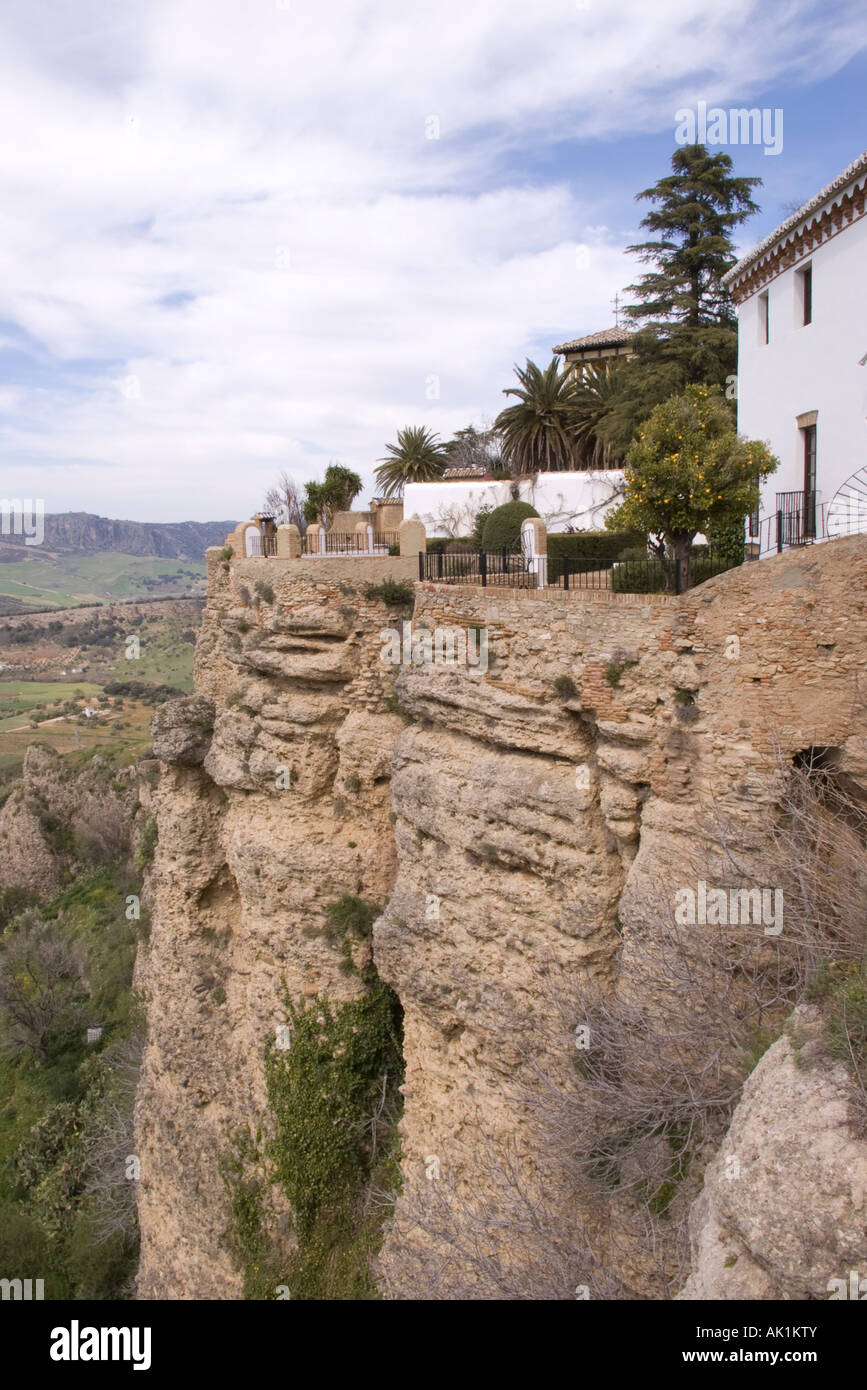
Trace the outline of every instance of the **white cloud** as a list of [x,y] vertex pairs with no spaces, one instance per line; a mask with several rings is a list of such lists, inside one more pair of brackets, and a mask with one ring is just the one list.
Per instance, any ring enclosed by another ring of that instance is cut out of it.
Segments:
[[[857,9],[839,5],[834,20],[811,0],[769,7],[765,0],[592,1],[585,11],[570,0],[418,4],[389,0],[334,0],[330,5],[151,0],[137,8],[82,3],[55,7],[49,26],[40,7],[7,3],[0,19],[0,178],[0,319],[17,324],[40,343],[39,383],[0,393],[5,492],[44,496],[49,509],[77,508],[153,519],[241,515],[253,509],[278,465],[309,478],[334,456],[370,475],[387,439],[404,423],[424,421],[443,433],[497,411],[514,362],[574,333],[610,323],[612,297],[636,272],[621,253],[634,227],[601,228],[597,192],[555,174],[504,174],[554,143],[672,130],[677,106],[833,72],[859,43]],[[578,241],[590,246],[587,268],[575,264]],[[440,140],[424,138],[429,116],[440,122]],[[439,376],[440,398],[426,399],[426,381]]]

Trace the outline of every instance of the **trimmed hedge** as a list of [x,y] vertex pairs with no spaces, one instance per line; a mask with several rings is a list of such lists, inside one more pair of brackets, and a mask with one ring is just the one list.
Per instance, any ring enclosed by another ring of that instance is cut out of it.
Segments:
[[[617,565],[611,576],[611,587],[614,592],[635,593],[657,593],[665,591],[662,561],[649,556],[644,559],[628,560]],[[723,557],[708,554],[706,549],[696,547],[691,556],[691,578],[693,587],[735,566]]]
[[482,534],[482,549],[489,553],[512,549],[519,540],[522,524],[525,519],[538,517],[538,513],[529,503],[518,501],[504,504],[496,509],[487,517]]
[[563,570],[562,559],[568,555],[572,571],[585,571],[592,566],[586,562],[593,561],[598,569],[609,569],[614,561],[623,558],[624,552],[643,542],[644,538],[632,532],[588,531],[589,532],[548,534],[548,566],[549,582],[559,582]]

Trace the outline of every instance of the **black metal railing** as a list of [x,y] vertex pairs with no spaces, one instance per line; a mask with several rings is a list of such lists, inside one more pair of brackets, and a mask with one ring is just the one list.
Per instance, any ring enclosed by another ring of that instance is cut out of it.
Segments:
[[469,550],[465,551],[419,553],[419,579],[450,583],[478,584],[484,587],[499,585],[509,587],[537,587],[539,582],[537,573],[532,569],[522,553],[506,550],[494,553]]
[[[808,501],[807,507],[781,506],[769,514],[759,518],[758,526],[748,540],[747,559],[755,559],[791,548],[805,546],[828,538],[827,521],[827,504]],[[785,498],[804,498],[804,493],[778,494],[778,501]]]
[[276,535],[262,537],[261,547],[263,556],[270,557],[277,555],[277,539]]
[[347,533],[325,532],[312,535],[308,534],[302,538],[302,554],[310,556],[321,555],[373,555],[380,556],[400,553],[400,538],[398,532],[374,532],[372,536],[364,533]]
[[679,594],[743,562],[743,552],[739,557],[729,549],[721,550],[708,546],[695,547],[678,562],[670,552],[660,556],[650,552],[630,555],[618,560],[576,558],[562,555],[548,573],[548,586],[565,589],[599,589],[617,593],[641,594],[662,593]]
[[542,587],[569,590],[601,590],[618,593],[680,593],[742,562],[742,556],[708,547],[695,547],[678,565],[670,554],[660,557],[649,553],[619,560],[568,556],[530,558],[514,552],[489,553],[478,551],[419,554],[419,579],[443,583],[528,588]]

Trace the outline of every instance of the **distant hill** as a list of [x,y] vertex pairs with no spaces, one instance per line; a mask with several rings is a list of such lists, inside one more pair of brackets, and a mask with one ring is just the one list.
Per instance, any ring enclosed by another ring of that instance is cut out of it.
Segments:
[[[203,562],[206,547],[223,544],[227,535],[238,524],[233,520],[204,522],[151,523],[112,519],[82,512],[46,515],[43,548],[48,551],[89,553],[118,552],[128,555]],[[3,549],[10,545],[24,549],[24,536],[2,535],[0,541]],[[37,547],[27,546],[31,554]]]

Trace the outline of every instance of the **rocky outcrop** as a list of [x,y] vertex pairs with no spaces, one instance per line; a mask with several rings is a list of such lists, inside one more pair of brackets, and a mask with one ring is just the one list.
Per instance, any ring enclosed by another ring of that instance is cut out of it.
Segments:
[[116,770],[97,753],[75,772],[51,746],[34,744],[26,749],[20,782],[16,784],[0,810],[0,890],[9,886],[27,887],[43,903],[55,895],[71,858],[88,859],[120,858],[128,852],[138,810],[137,774],[134,767]]
[[213,700],[203,696],[191,696],[169,701],[157,708],[152,722],[153,752],[155,758],[164,762],[192,766],[201,764],[209,749],[213,735],[215,710]]
[[[155,736],[165,768],[154,799],[159,824],[154,925],[140,980],[149,995],[149,1039],[138,1109],[143,1296],[235,1297],[241,1284],[226,1247],[227,1209],[218,1160],[234,1130],[267,1124],[262,1062],[265,1042],[283,1020],[283,994],[347,999],[357,987],[322,934],[324,906],[347,892],[387,906],[373,928],[374,963],[403,1003],[406,1074],[401,1139],[403,1188],[379,1263],[381,1286],[388,1296],[497,1296],[466,1252],[450,1251],[452,1285],[432,1286],[449,1207],[485,1232],[483,1260],[498,1246],[521,1297],[560,1296],[575,1250],[604,1265],[614,1208],[578,1211],[559,1178],[569,1136],[559,1148],[539,1126],[533,1096],[576,1089],[573,999],[577,988],[645,1003],[666,992],[665,978],[648,981],[646,943],[680,887],[715,877],[707,818],[723,823],[744,864],[759,871],[777,791],[779,764],[814,746],[839,759],[853,786],[862,783],[867,622],[859,596],[867,586],[867,542],[855,537],[730,572],[679,599],[415,585],[414,628],[483,628],[488,634],[488,669],[427,664],[393,669],[381,662],[382,629],[397,618],[363,584],[413,577],[411,560],[242,561],[209,556],[210,594],[197,649],[196,688],[211,705],[167,707]],[[776,1247],[722,1206],[709,1179],[706,1218],[695,1217],[696,1281],[712,1281],[703,1226],[738,1232],[744,1264],[776,1260]],[[545,1205],[546,1243],[573,1242],[557,1269],[514,1271],[520,1203],[530,1225]],[[666,1296],[634,1250],[617,1255],[621,1290]],[[828,1261],[845,1262],[849,1245],[824,1243],[805,1282],[812,1289]],[[766,1227],[786,1219],[783,1194],[766,1187]],[[777,1090],[799,1104],[794,1072],[779,1071]],[[840,1226],[859,1219],[839,1194]],[[795,1288],[782,1266],[772,1287]],[[818,1121],[837,1124],[830,1100]]]
[[867,1145],[864,1134],[863,1095],[860,1109],[847,1068],[829,1058],[822,1045],[820,1024],[815,1010],[798,1009],[788,1034],[772,1045],[749,1078],[725,1139],[705,1178],[704,1189],[690,1216],[694,1268],[680,1298],[696,1300],[763,1299],[781,1300],[827,1299],[837,1279],[848,1289],[849,1271],[867,1269]]

